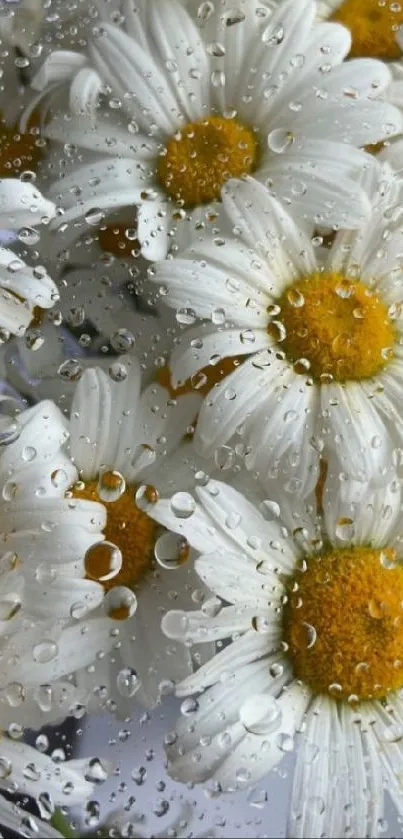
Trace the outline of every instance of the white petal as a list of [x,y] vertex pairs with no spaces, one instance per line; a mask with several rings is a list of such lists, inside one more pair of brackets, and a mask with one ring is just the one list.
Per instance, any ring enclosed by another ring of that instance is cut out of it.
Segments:
[[83,54],[70,51],[58,50],[49,55],[31,82],[33,89],[41,92],[51,85],[67,81],[79,70],[86,64],[86,59]]
[[52,218],[55,214],[55,205],[50,201],[44,198],[39,191],[33,184],[13,178],[1,178],[0,183],[0,227],[5,229],[10,228],[18,230],[24,226],[32,226]]
[[168,248],[168,233],[171,221],[169,211],[169,207],[165,202],[157,200],[153,201],[145,201],[139,206],[137,215],[138,233],[138,238],[141,245],[141,251],[144,258],[153,261],[163,259],[166,255]]
[[265,520],[260,512],[243,495],[230,485],[214,480],[210,480],[206,487],[196,487],[196,493],[202,505],[214,522],[227,537],[241,550],[258,562],[269,559],[286,570],[293,567],[295,560],[292,545],[283,537],[281,525],[277,522]]
[[237,672],[239,668],[265,656],[272,652],[269,636],[269,644],[265,634],[250,630],[219,652],[196,672],[185,679],[176,686],[176,695],[183,696],[203,690],[208,687],[223,679],[223,676],[228,677]]
[[[205,456],[212,455],[217,448],[230,440],[238,427],[266,401],[268,388],[271,381],[276,379],[276,373],[281,364],[270,351],[263,354],[265,360],[259,369],[260,354],[256,353],[248,358],[219,384],[214,387],[206,397],[199,414],[198,423],[196,431],[195,442],[201,454]],[[270,373],[273,367],[275,372]]]
[[390,543],[399,527],[401,503],[401,491],[400,484],[395,480],[386,485],[369,484],[365,482],[339,480],[339,471],[331,461],[324,490],[323,505],[327,532],[332,543],[343,545],[351,541],[355,544],[370,545],[381,548]]
[[306,709],[310,701],[310,691],[294,681],[289,687],[285,688],[281,696],[277,699],[278,709],[281,715],[281,721],[276,732],[263,736],[248,733],[239,746],[234,749],[213,776],[220,784],[224,790],[234,790],[252,786],[264,776],[284,758],[284,751],[282,747],[285,740],[288,749],[303,718]]
[[[251,330],[227,329],[220,331],[213,327],[204,324],[193,329],[187,330],[171,354],[170,365],[172,372],[172,380],[175,388],[193,377],[198,371],[211,365],[212,371],[218,362],[219,369],[221,359],[245,355],[265,349],[269,344],[268,337],[264,330]],[[197,393],[197,384],[194,389]]]
[[111,424],[112,400],[112,391],[110,378],[99,368],[91,368],[84,372],[77,386],[74,396],[71,411],[70,431],[71,437],[71,454],[74,462],[84,479],[93,480],[99,473],[101,465],[114,466],[108,460],[109,440]]
[[323,421],[328,447],[331,452],[339,461],[342,470],[357,480],[366,480],[383,478],[385,464],[392,463],[392,451],[391,440],[385,433],[385,426],[376,407],[359,382],[350,381],[343,387],[339,383],[321,387],[321,396],[322,416],[329,417]]
[[[13,781],[17,786],[18,792],[36,798],[42,793],[48,793],[55,806],[62,805],[72,806],[88,798],[92,793],[94,786],[90,781],[85,780],[84,775],[87,774],[90,761],[82,760],[68,761],[56,764],[51,758],[35,749],[21,743],[3,738],[0,744],[0,758],[4,761],[10,761],[11,770],[6,787]],[[26,767],[32,767],[31,771]]]
[[156,4],[151,4],[149,11],[149,33],[154,42],[161,69],[166,68],[169,61],[171,69],[167,77],[172,92],[177,100],[182,113],[188,121],[194,121],[204,116],[209,107],[209,59],[200,35],[200,30],[197,29],[190,16],[180,3],[175,0],[169,3],[164,0]]
[[[164,75],[150,55],[146,52],[127,35],[117,27],[104,23],[105,36],[89,44],[90,55],[98,71],[104,80],[125,103],[126,108],[138,122],[146,134],[148,133],[156,120],[159,129],[170,136],[174,133],[178,125],[178,105],[165,79]],[[128,98],[128,91],[135,95]]]
[[316,268],[316,260],[311,240],[295,223],[291,217],[276,199],[272,197],[264,186],[255,179],[249,177],[244,180],[229,180],[222,191],[223,204],[234,226],[241,231],[243,240],[265,258],[277,283],[277,293],[281,293],[284,286],[290,284],[295,276],[312,273]]
[[[47,684],[69,674],[92,663],[101,652],[107,654],[119,637],[112,634],[113,622],[105,618],[93,618],[87,621],[80,622],[63,630],[57,642],[54,657],[45,663],[34,659],[27,636],[21,647],[17,662],[11,658],[7,663],[6,677],[8,682],[18,681],[22,671],[24,675],[24,683],[28,686]],[[13,650],[13,643],[9,641],[9,645]],[[5,655],[10,654],[6,646]]]

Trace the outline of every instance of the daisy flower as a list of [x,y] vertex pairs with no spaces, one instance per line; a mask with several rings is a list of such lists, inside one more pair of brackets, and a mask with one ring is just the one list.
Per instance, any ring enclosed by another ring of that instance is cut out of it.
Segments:
[[[45,137],[92,152],[89,162],[74,166],[50,188],[50,196],[65,208],[65,214],[54,221],[54,228],[63,226],[66,244],[79,235],[95,212],[107,213],[121,207],[137,206],[138,237],[145,257],[155,260],[165,255],[174,222],[191,235],[216,214],[222,185],[230,178],[252,173],[306,222],[329,226],[356,227],[369,213],[368,196],[353,181],[352,174],[373,162],[360,148],[398,133],[403,125],[400,112],[380,98],[390,82],[390,72],[383,63],[371,60],[343,61],[350,48],[350,34],[343,26],[315,21],[316,5],[310,0],[284,2],[272,15],[256,3],[241,2],[238,9],[201,4],[196,21],[178,0],[140,1],[136,7],[128,1],[123,4],[125,30],[106,22],[89,44],[87,53],[53,52],[32,82],[39,92],[32,107],[48,92],[48,120],[43,127]],[[69,116],[60,110],[60,87],[69,82]]]
[[168,304],[175,308],[189,307],[206,322],[185,334],[170,359],[174,385],[197,381],[197,372],[231,357],[237,367],[209,392],[200,410],[195,440],[201,453],[207,456],[239,434],[248,448],[247,465],[258,470],[263,479],[287,476],[306,494],[316,485],[320,457],[337,457],[340,469],[360,480],[385,479],[395,452],[403,443],[400,398],[403,376],[402,336],[401,235],[401,189],[386,166],[382,167],[386,179],[373,183],[373,209],[371,217],[360,230],[338,234],[329,250],[320,246],[321,238],[310,239],[262,185],[252,179],[231,182],[223,189],[223,202],[233,234],[221,239],[207,237],[173,259],[164,261],[149,271]]
[[169,639],[186,643],[217,642],[216,654],[207,663],[176,686],[176,694],[184,699],[176,729],[167,736],[169,771],[174,779],[189,783],[210,780],[210,790],[231,791],[253,786],[295,748],[296,760],[288,836],[377,836],[383,813],[384,786],[403,814],[400,782],[402,761],[403,688],[401,609],[403,593],[401,486],[397,480],[379,489],[329,476],[323,498],[324,516],[316,515],[314,499],[305,507],[295,494],[268,498],[257,490],[254,504],[231,486],[213,480],[196,490],[193,515],[181,522],[174,516],[168,497],[149,507],[151,516],[185,538],[200,554],[194,565],[201,580],[211,589],[212,597],[197,611],[172,611],[163,618],[162,626]]
[[[81,479],[70,491],[72,498],[92,500],[102,504],[106,517],[103,533],[106,541],[91,551],[87,558],[87,574],[102,583],[106,592],[104,607],[120,620],[120,652],[99,662],[91,676],[83,672],[83,683],[108,686],[108,699],[123,708],[134,694],[145,705],[154,705],[165,683],[192,671],[192,659],[188,652],[168,644],[160,629],[160,619],[172,601],[189,603],[187,589],[194,587],[195,578],[188,564],[181,566],[189,556],[186,543],[159,532],[155,522],[143,511],[148,499],[157,499],[160,492],[172,491],[176,484],[181,485],[189,476],[186,444],[180,445],[195,418],[200,401],[198,395],[190,394],[176,400],[158,383],[142,388],[140,363],[135,356],[126,355],[117,360],[107,373],[99,368],[87,369],[81,377],[73,399],[70,417],[70,455]],[[120,563],[113,574],[107,570],[112,550],[119,553]],[[188,513],[179,509],[177,515]],[[180,495],[177,500],[180,509]]]
[[[30,267],[10,249],[0,246],[0,338],[3,343],[13,334],[19,336],[23,335],[33,318],[35,308],[47,309],[53,307],[59,296],[56,286],[42,266]],[[0,179],[0,230],[6,231],[10,230],[19,231],[20,239],[35,236],[39,239],[39,235],[32,227],[50,219],[54,216],[55,208],[51,201],[46,200],[32,184],[25,181],[6,178]]]

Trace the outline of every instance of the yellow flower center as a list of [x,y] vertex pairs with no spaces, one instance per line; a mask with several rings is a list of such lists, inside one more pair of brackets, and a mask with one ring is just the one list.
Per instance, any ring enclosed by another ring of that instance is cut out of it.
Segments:
[[240,177],[253,171],[256,166],[258,154],[258,142],[254,133],[248,128],[232,119],[216,116],[211,116],[205,119],[189,123],[168,141],[164,155],[160,158],[158,170],[159,178],[171,198],[178,202],[183,206],[190,207],[219,199],[222,187],[229,178]]
[[40,137],[38,128],[35,124],[37,117],[33,116],[30,127],[26,133],[21,133],[16,125],[10,125],[5,122],[0,114],[0,177],[17,177],[26,170],[34,170],[39,162],[42,156],[45,143]]
[[381,698],[403,686],[403,567],[396,562],[395,552],[391,549],[377,550],[366,547],[354,547],[349,549],[333,550],[319,557],[311,557],[290,581],[288,602],[284,611],[285,638],[288,643],[296,677],[308,684],[315,692],[353,701]]
[[153,520],[135,504],[135,487],[126,488],[116,500],[110,501],[105,500],[104,493],[105,489],[118,490],[118,483],[123,479],[115,471],[102,474],[102,489],[100,489],[100,480],[81,482],[73,487],[71,493],[73,497],[102,503],[107,511],[107,520],[104,532],[106,542],[117,546],[122,554],[122,564],[118,573],[107,580],[110,571],[111,551],[101,542],[87,553],[86,562],[86,577],[100,581],[106,591],[117,586],[125,586],[132,588],[140,581],[151,567],[157,526]]
[[297,281],[286,289],[276,302],[281,310],[270,323],[268,330],[270,335],[277,340],[297,373],[308,375],[324,383],[333,379],[341,381],[364,379],[376,375],[392,357],[396,333],[386,305],[375,292],[359,280],[350,280],[335,272],[316,272]]
[[396,32],[403,23],[403,6],[391,0],[346,0],[332,15],[331,20],[342,23],[351,30],[352,38],[352,46],[350,55],[354,57],[372,57],[382,59],[396,59],[400,57],[401,51],[396,41]]

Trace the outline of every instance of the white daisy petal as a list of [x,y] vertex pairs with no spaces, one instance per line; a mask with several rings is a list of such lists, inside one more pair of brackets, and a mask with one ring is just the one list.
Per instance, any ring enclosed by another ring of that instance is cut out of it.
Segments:
[[44,198],[33,184],[13,178],[1,178],[0,183],[0,227],[6,229],[10,228],[17,230],[25,226],[31,227],[51,218],[55,215],[55,205],[50,201]]
[[206,262],[192,261],[180,258],[157,264],[152,278],[164,291],[164,301],[173,309],[190,307],[199,317],[211,319],[214,310],[223,310],[225,315],[240,326],[246,328],[263,327],[267,322],[265,299],[259,299],[259,293],[244,281],[238,291],[236,277],[229,295],[228,286],[232,278],[220,268]]
[[137,215],[138,232],[139,238],[142,243],[142,255],[147,259],[151,261],[155,261],[163,258],[167,251],[168,234],[171,222],[168,205],[162,200],[143,202],[139,207]]
[[[92,618],[82,624],[72,625],[63,630],[57,641],[52,647],[53,657],[46,661],[36,660],[27,644],[26,632],[22,633],[20,640],[21,644],[21,650],[18,662],[10,662],[7,668],[7,682],[18,681],[18,676],[21,667],[24,673],[24,681],[28,686],[48,683],[75,672],[79,668],[91,664],[100,653],[107,653],[116,642],[117,638],[113,633],[113,622],[105,618]],[[10,644],[10,651],[6,651],[9,655],[17,643],[17,635]],[[83,647],[83,637],[86,641]]]
[[206,487],[196,487],[196,493],[201,503],[212,519],[231,540],[244,551],[259,561],[264,553],[270,556],[270,548],[273,552],[273,561],[286,568],[292,563],[293,553],[289,543],[283,537],[281,528],[276,521],[265,521],[261,514],[237,490],[222,482],[210,480]]
[[172,508],[170,500],[162,499],[151,505],[147,511],[155,521],[184,537],[192,547],[201,552],[209,553],[215,550],[216,548],[231,549],[231,541],[215,527],[214,522],[206,512],[198,505],[190,518],[186,519],[181,519],[176,516]]
[[[243,608],[231,606],[225,608],[213,619],[200,611],[191,612],[187,613],[183,611],[175,610],[167,613],[164,617],[161,624],[164,634],[169,638],[187,643],[203,643],[220,640],[230,637],[239,631],[243,632],[250,628],[253,619],[256,615],[256,607]],[[200,566],[196,565],[196,569],[200,574]]]
[[84,579],[70,579],[56,578],[49,587],[42,584],[34,577],[26,581],[25,595],[33,604],[33,611],[43,619],[54,618],[84,617],[87,613],[101,605],[104,597],[104,591],[101,585],[95,581]]
[[396,480],[386,485],[370,485],[365,482],[339,480],[339,475],[334,466],[330,465],[324,491],[323,506],[327,531],[333,543],[342,545],[351,539],[357,544],[365,545],[370,544],[380,548],[394,539],[400,518],[401,496],[400,486]]
[[229,181],[222,191],[223,205],[233,224],[242,234],[242,239],[259,254],[263,255],[272,271],[273,277],[278,284],[276,291],[281,294],[283,284],[289,284],[293,277],[299,273],[310,273],[316,269],[316,261],[313,248],[309,237],[297,227],[291,217],[257,180],[248,178],[243,181]]
[[[93,788],[93,784],[85,779],[85,775],[91,775],[90,770],[91,761],[86,760],[72,760],[57,764],[48,756],[22,743],[3,738],[0,745],[0,756],[2,760],[10,763],[11,773],[6,784],[2,781],[2,786],[9,787],[10,781],[14,781],[20,793],[37,797],[42,793],[48,793],[55,806],[65,805],[70,806],[80,802],[91,795]],[[25,770],[31,763],[36,770],[31,772]],[[104,770],[106,778],[108,764],[105,761]]]
[[270,381],[268,366],[281,369],[281,365],[274,357],[268,356],[268,361],[262,363],[260,368],[258,353],[246,360],[232,373],[210,391],[201,408],[197,425],[195,441],[201,453],[205,456],[211,455],[214,451],[231,438],[237,429],[245,420],[262,405],[267,396],[267,389]]
[[84,372],[77,386],[72,404],[71,421],[71,452],[74,462],[79,465],[83,476],[87,479],[94,479],[99,472],[101,465],[108,465],[110,419],[112,410],[112,387],[108,376],[98,368],[92,368]]
[[305,496],[314,490],[318,478],[319,462],[318,454],[309,441],[315,439],[319,394],[315,387],[307,387],[302,377],[293,376],[287,386],[284,376],[282,387],[271,391],[270,408],[265,402],[253,417],[251,425],[250,444],[253,455],[248,457],[248,468],[253,467],[264,480],[273,473],[274,464],[285,474],[289,474],[292,479],[298,482],[300,492]]
[[301,737],[297,754],[297,761],[294,776],[291,809],[288,828],[289,834],[295,838],[308,836],[319,837],[324,833],[330,837],[339,837],[344,829],[344,820],[343,815],[348,800],[356,801],[356,797],[362,797],[362,789],[353,787],[353,795],[351,799],[346,798],[346,745],[343,737],[336,704],[325,697],[316,697],[306,714],[304,731]]
[[[173,744],[168,746],[167,753],[172,774],[176,774],[176,759],[185,753],[193,760],[194,750],[199,749],[204,738],[223,734],[227,725],[233,725],[239,718],[239,712],[242,705],[250,696],[269,693],[275,696],[279,695],[285,683],[291,681],[291,670],[286,660],[277,656],[272,658],[267,658],[250,663],[224,681],[216,684],[197,697],[193,711],[188,715],[180,716],[176,724],[177,738]],[[183,765],[184,773],[185,777],[185,765]]]
[[383,424],[378,412],[367,396],[360,382],[350,382],[344,387],[338,384],[329,385],[321,388],[321,399],[322,415],[329,418],[332,437],[329,441],[329,448],[336,451],[344,471],[361,481],[382,476],[385,463],[390,463],[392,458],[391,441],[385,433]]
[[200,370],[211,365],[213,369],[216,365],[220,366],[221,359],[242,356],[265,349],[269,346],[269,340],[267,334],[262,330],[250,330],[228,329],[218,332],[213,326],[210,330],[207,324],[187,331],[171,354],[170,364],[172,371],[172,380],[174,387],[184,383]]
[[[256,614],[262,612],[267,612],[269,605],[269,598],[271,606],[277,605],[278,598],[283,589],[276,575],[270,570],[269,559],[262,560],[262,569],[250,559],[246,559],[238,554],[219,551],[209,554],[204,554],[195,561],[195,568],[201,579],[216,595],[225,600],[239,606],[245,603],[249,606],[255,605]],[[250,579],[250,588],[247,594],[243,593],[242,584],[246,573]],[[274,618],[269,612],[262,618],[262,623],[270,625]]]
[[219,681],[224,673],[229,677],[236,672],[239,668],[265,656],[271,650],[267,648],[267,639],[264,634],[260,634],[256,631],[250,630],[214,656],[211,660],[205,664],[195,673],[186,678],[176,686],[176,695],[183,696],[203,690]]
[[33,89],[42,92],[50,85],[63,82],[71,78],[74,74],[85,66],[86,60],[82,54],[71,51],[59,50],[52,53],[48,56],[31,82]]
[[282,745],[285,739],[289,745],[300,725],[310,701],[310,692],[296,681],[289,685],[277,700],[277,706],[281,720],[273,733],[258,737],[254,734],[248,733],[234,749],[214,773],[213,777],[221,786],[225,790],[241,789],[254,784],[267,774],[275,766],[281,761],[284,755]]
[[95,114],[99,102],[99,98],[102,88],[102,81],[99,75],[91,68],[83,67],[75,76],[70,88],[69,101],[69,106],[72,113],[80,116],[84,114]]
[[[286,76],[298,72],[297,63],[290,67],[289,59],[291,55],[295,55],[300,53],[302,45],[308,37],[315,17],[315,6],[312,0],[303,0],[298,5],[288,2],[279,5],[274,13],[270,18],[267,26],[261,38],[251,43],[240,71],[240,83],[237,88],[237,102],[241,103],[245,102],[251,104],[242,105],[242,113],[252,125],[255,121],[256,111],[260,104],[262,95],[266,86],[266,78],[280,78],[284,72]],[[253,97],[249,94],[252,89]]]
[[[189,121],[198,119],[204,116],[206,107],[209,108],[209,87],[208,82],[209,60],[201,38],[200,33],[189,16],[183,13],[183,8],[177,0],[162,0],[161,3],[151,5],[148,16],[149,32],[157,48],[157,55],[161,68],[169,67],[169,73],[168,78],[172,92],[177,100],[183,114]],[[185,77],[187,81],[186,88],[180,84]]]
[[351,802],[354,806],[341,808],[344,818],[343,830],[349,829],[353,835],[360,833],[369,836],[376,835],[381,822],[384,808],[383,781],[382,767],[377,746],[374,742],[375,738],[358,726],[355,711],[343,702],[340,708],[339,716],[341,725],[340,740],[344,744],[348,786],[346,792],[344,805]]
[[[55,284],[45,270],[39,266],[34,269],[29,267],[25,262],[17,257],[13,251],[0,247],[0,285],[3,290],[4,299],[7,295],[7,290],[25,300],[31,308],[31,318],[33,306],[37,306],[44,309],[51,308],[59,299],[59,293]],[[21,306],[20,301],[14,297],[14,301]]]
[[[123,31],[105,22],[105,36],[89,44],[89,52],[98,70],[111,86],[117,95],[127,100],[128,110],[147,134],[152,126],[147,114],[157,115],[159,129],[168,135],[174,133],[176,127],[175,116],[178,111],[178,105],[168,86],[163,74],[145,51],[138,44],[134,52],[132,46],[132,41]],[[124,93],[128,90],[135,94],[135,98],[128,101]]]

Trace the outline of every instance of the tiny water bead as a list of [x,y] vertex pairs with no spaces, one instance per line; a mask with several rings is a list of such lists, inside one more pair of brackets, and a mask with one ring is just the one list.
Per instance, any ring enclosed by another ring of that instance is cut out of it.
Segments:
[[275,321],[271,321],[268,328],[269,334],[277,340],[297,373],[308,375],[323,382],[333,379],[342,382],[369,378],[379,373],[393,356],[393,346],[396,340],[395,328],[389,315],[387,306],[378,295],[360,280],[351,280],[336,272],[323,272],[318,271],[300,279],[286,289],[277,301],[280,311]]
[[351,57],[372,57],[387,60],[400,58],[401,50],[396,40],[396,34],[399,28],[403,23],[403,5],[389,0],[345,0],[332,15],[331,20],[341,23],[350,29],[352,37]]
[[[107,520],[104,532],[106,542],[101,542],[91,548],[90,567],[85,569],[90,572],[92,578],[101,582],[106,591],[116,586],[133,586],[140,582],[151,566],[157,529],[156,523],[135,504],[135,487],[126,488],[121,492],[121,485],[117,486],[118,479],[115,472],[103,473],[101,480],[94,480],[78,483],[71,491],[72,497],[103,503],[107,512]],[[115,545],[121,553],[121,564],[119,572],[114,574],[111,565],[111,551],[108,546]],[[108,482],[110,492],[109,501],[105,486]]]
[[[355,698],[355,701],[382,698],[403,686],[403,566],[391,560],[396,557],[393,549],[376,550],[367,546],[331,550],[323,555],[309,558],[290,580],[288,586],[288,601],[284,610],[284,631],[296,677],[305,682],[317,693],[330,695],[337,699]],[[385,556],[390,558],[391,562],[382,561]]]
[[258,141],[252,130],[234,120],[220,116],[209,116],[208,118],[189,123],[168,141],[164,154],[160,157],[158,169],[159,179],[171,198],[187,207],[191,207],[219,199],[222,187],[229,178],[241,177],[254,171],[258,160]]

